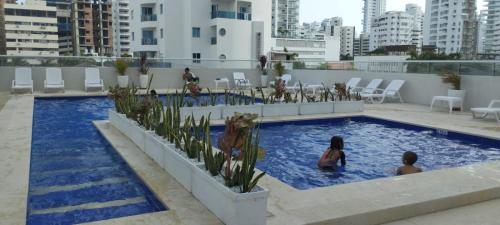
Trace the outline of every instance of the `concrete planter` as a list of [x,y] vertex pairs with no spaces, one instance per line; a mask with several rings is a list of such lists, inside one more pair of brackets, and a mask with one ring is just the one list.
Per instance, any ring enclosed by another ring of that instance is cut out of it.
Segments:
[[269,104],[263,105],[262,115],[263,117],[284,116],[294,116],[299,115],[299,104],[286,104],[282,103],[284,104]]
[[155,132],[151,131],[146,131],[145,142],[145,153],[156,162],[159,166],[163,168],[165,163],[164,164],[165,156],[165,152],[169,149],[172,144],[169,145],[162,137],[158,136]]
[[334,111],[334,102],[319,102],[317,103],[302,103],[300,104],[299,113],[301,115],[307,115],[322,114],[326,114],[333,113]]
[[125,115],[119,114],[113,110],[109,110],[108,115],[110,123],[126,136],[143,151],[145,150],[145,132],[144,128],[140,127],[136,122],[125,117]]
[[191,160],[177,152],[174,145],[171,145],[166,147],[164,154],[164,156],[162,168],[172,176],[185,188],[190,192],[192,191],[192,179],[195,167],[199,166],[203,166],[203,162],[195,163],[191,161]]
[[149,81],[149,75],[147,74],[142,74],[139,76],[139,80],[140,88],[144,88],[143,89],[147,88]]
[[259,191],[248,193],[237,193],[230,189],[206,172],[203,166],[199,166],[194,169],[192,188],[192,194],[206,207],[216,215],[224,224],[231,225],[261,225],[266,224],[267,210],[267,202],[269,191],[261,187],[258,187]]
[[233,117],[236,112],[241,113],[246,113],[257,114],[260,116],[262,116],[262,111],[263,105],[259,104],[254,104],[256,105],[246,105],[232,106],[228,106],[222,107],[222,119],[224,119],[228,117]]
[[118,75],[117,77],[118,85],[120,88],[124,88],[128,86],[129,82],[129,78],[128,75]]
[[336,101],[338,102],[334,102],[334,113],[345,113],[362,112],[364,109],[364,102],[362,101]]
[[198,120],[203,116],[208,117],[210,114],[210,118],[213,119],[218,120],[222,118],[222,107],[220,106],[208,106],[204,107],[182,107],[180,110],[180,114],[182,119],[193,115],[197,121]]

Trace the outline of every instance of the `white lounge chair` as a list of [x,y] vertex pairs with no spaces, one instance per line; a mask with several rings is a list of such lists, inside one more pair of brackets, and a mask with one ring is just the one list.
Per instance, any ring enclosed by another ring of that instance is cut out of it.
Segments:
[[241,72],[234,72],[233,74],[234,84],[235,82],[235,87],[238,89],[250,88],[252,86],[249,80],[245,78],[245,74]]
[[358,91],[355,92],[359,92],[361,94],[374,94],[378,89],[381,84],[382,84],[383,80],[381,79],[374,79],[370,81],[370,82],[366,87],[362,88],[358,88]]
[[[400,90],[406,81],[402,80],[394,80],[389,83],[389,85],[384,89],[378,89],[377,88],[376,93],[370,94],[361,94],[361,97],[372,103],[383,103],[386,98],[392,98],[399,99],[402,104],[404,102],[400,94]],[[378,99],[381,99],[377,101],[374,100],[378,98]]]
[[[494,115],[498,123],[500,123],[500,106],[499,107],[494,107],[495,104],[500,104],[500,100],[492,100],[487,108],[471,108],[471,113],[472,111],[473,118],[479,118],[483,119],[485,118],[489,115]],[[481,116],[477,116],[477,114],[482,114]]]
[[98,68],[86,68],[85,71],[85,91],[88,91],[88,89],[93,88],[100,88],[102,92],[103,90],[104,92],[104,85],[103,81],[100,77],[100,73]]
[[64,81],[62,77],[62,72],[60,68],[46,68],[46,78],[44,82],[44,87],[45,91],[52,89],[57,89],[55,90],[61,89],[64,93],[64,88],[65,86]]
[[455,107],[459,107],[461,112],[462,110],[463,112],[463,105],[465,97],[466,92],[465,91],[457,93],[453,90],[448,90],[448,95],[446,96],[434,96],[432,99],[430,107],[430,111],[432,111],[436,102],[442,102],[447,103],[449,110],[450,115]]
[[30,90],[32,94],[33,92],[33,86],[32,73],[31,68],[24,67],[20,68],[16,68],[15,71],[15,80],[12,81],[11,91],[13,92],[16,90]]
[[[289,74],[285,74],[281,76],[281,78],[284,82],[285,80],[285,84],[287,87],[290,82],[292,78],[293,77]],[[270,81],[269,83],[270,87],[273,87],[274,86],[276,81]]]
[[[351,78],[346,84],[346,89],[352,93],[357,91],[358,90],[362,89],[358,86],[361,80],[361,78],[359,78],[353,77],[355,78]],[[335,86],[333,86],[333,89],[335,89]]]

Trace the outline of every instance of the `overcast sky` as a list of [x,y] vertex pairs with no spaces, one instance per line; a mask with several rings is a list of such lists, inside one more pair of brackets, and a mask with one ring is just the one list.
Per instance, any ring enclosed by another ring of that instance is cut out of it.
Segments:
[[[356,31],[361,31],[363,0],[301,0],[301,8],[300,10],[301,22],[307,22],[320,21],[325,18],[329,18],[339,16],[343,18],[343,24],[346,26],[356,26]],[[387,11],[404,11],[406,3],[415,3],[421,6],[424,11],[425,9],[425,0],[387,0]],[[478,6],[484,6],[483,0],[478,0]]]

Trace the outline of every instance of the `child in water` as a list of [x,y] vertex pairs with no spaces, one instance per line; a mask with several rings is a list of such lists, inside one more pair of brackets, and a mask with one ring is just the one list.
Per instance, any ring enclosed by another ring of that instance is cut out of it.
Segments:
[[415,167],[414,164],[418,159],[418,157],[416,153],[414,152],[408,151],[404,153],[402,157],[402,161],[404,165],[398,168],[396,174],[397,175],[405,175],[409,174],[418,173],[422,172],[422,169],[418,167]]
[[337,162],[340,158],[341,163],[341,166],[346,166],[345,153],[343,152],[344,144],[342,137],[335,136],[331,138],[331,144],[329,148],[325,151],[318,162],[318,167],[322,169],[336,169],[337,167]]

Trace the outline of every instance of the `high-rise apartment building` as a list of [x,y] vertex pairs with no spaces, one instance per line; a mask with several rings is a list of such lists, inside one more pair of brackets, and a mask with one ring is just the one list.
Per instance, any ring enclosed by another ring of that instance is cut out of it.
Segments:
[[129,55],[130,51],[130,7],[130,0],[113,0],[112,4],[113,14],[113,54],[116,56]]
[[386,11],[386,0],[364,0],[363,15],[363,33],[369,33],[371,29],[371,24],[373,19],[380,16],[381,15]]
[[406,4],[406,12],[398,11],[392,11],[386,12],[382,15],[373,19],[370,34],[370,52],[381,47],[402,45],[413,46],[419,51],[421,50],[423,40],[422,33],[423,13],[420,7],[414,4]]
[[487,21],[487,10],[481,10],[480,14],[478,16],[477,23],[476,28],[477,26],[477,33],[476,40],[477,52],[478,54],[482,54],[486,53],[486,48],[485,43],[486,39]]
[[5,0],[0,0],[0,55],[5,55],[6,53],[6,47],[5,30],[5,23],[4,12],[4,8]]
[[354,56],[363,56],[367,55],[370,51],[370,38],[369,34],[365,34],[363,33],[359,35],[359,37],[354,39],[354,46],[353,50],[354,52]]
[[408,4],[407,3],[405,12],[414,18],[412,20],[413,23],[411,35],[412,35],[411,40],[412,38],[411,44],[415,46],[418,52],[421,52],[421,50],[423,43],[423,26],[424,14],[422,8],[416,4]]
[[330,36],[339,36],[341,31],[341,28],[343,24],[343,21],[341,17],[331,17],[333,18],[324,19],[321,23],[321,31],[325,33],[325,35]]
[[485,50],[484,48],[485,53],[490,54],[495,54],[500,56],[500,0],[486,0],[487,4],[486,23],[485,37],[484,42]]
[[271,21],[272,25],[272,33],[273,37],[297,37],[299,34],[300,23],[299,25],[300,0],[272,0],[272,17]]
[[146,54],[152,57],[181,58],[192,58],[194,63],[206,63],[202,59],[256,59],[260,56],[268,53],[271,48],[271,2],[259,0],[236,1],[218,0],[159,0],[137,1],[130,1],[131,35],[131,52],[136,56]]
[[79,51],[79,54],[84,55],[113,55],[113,45],[112,13],[112,4],[111,0],[71,0],[74,2],[72,14],[74,23],[73,28],[73,43],[75,51]]
[[22,4],[16,4],[9,0],[4,6],[5,31],[6,43],[6,51],[7,55],[35,56],[58,56],[58,31],[56,13],[56,8],[47,6],[45,0],[27,0]]
[[454,53],[460,53],[467,58],[472,56],[475,52],[475,47],[476,43],[475,39],[476,35],[475,29],[476,19],[476,0],[426,0],[426,6],[424,24],[424,45],[429,45],[436,46],[438,52],[447,54]]
[[72,32],[71,9],[71,0],[47,0],[47,6],[52,6],[58,8],[56,13],[57,17],[58,29],[59,53],[61,55],[73,55],[73,43]]
[[343,26],[342,28],[341,26],[340,43],[340,53],[341,55],[350,56],[354,56],[354,47],[355,31],[355,27],[353,26]]

